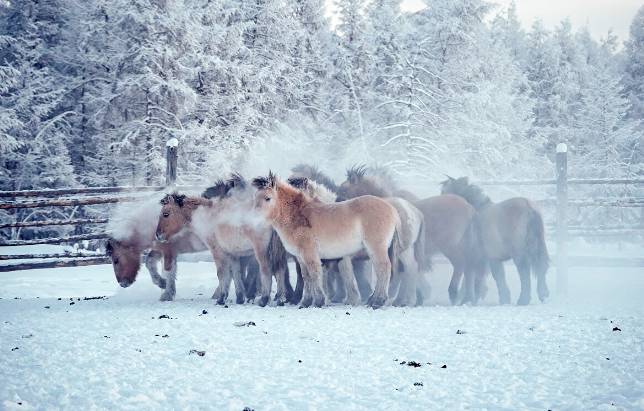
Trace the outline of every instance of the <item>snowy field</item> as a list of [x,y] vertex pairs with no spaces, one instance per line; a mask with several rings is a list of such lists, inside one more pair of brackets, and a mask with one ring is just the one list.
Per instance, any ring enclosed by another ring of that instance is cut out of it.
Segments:
[[[439,265],[431,278],[434,296],[422,307],[373,310],[362,307],[331,306],[322,309],[228,304],[228,308],[214,305],[210,297],[217,282],[212,262],[179,262],[178,298],[173,302],[158,302],[161,291],[153,286],[145,270],[133,286],[122,290],[114,281],[111,265],[2,273],[0,281],[0,409],[13,410],[99,409],[112,410],[170,409],[199,410],[391,410],[644,410],[644,268],[570,269],[570,295],[566,300],[555,295],[555,269],[547,277],[553,297],[548,304],[540,304],[534,291],[532,304],[526,307],[499,306],[493,279],[487,279],[490,291],[484,303],[476,307],[451,307],[446,292],[450,274],[447,265]],[[505,265],[514,303],[519,296],[519,280],[512,265]],[[190,354],[191,350],[204,351],[206,355]],[[83,299],[100,296],[105,299]]]

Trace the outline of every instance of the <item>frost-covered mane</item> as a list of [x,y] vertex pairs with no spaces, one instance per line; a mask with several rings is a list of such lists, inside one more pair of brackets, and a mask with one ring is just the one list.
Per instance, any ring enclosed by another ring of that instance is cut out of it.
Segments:
[[312,181],[305,177],[293,177],[288,179],[288,184],[295,188],[308,197],[312,199],[317,199],[324,203],[334,203],[336,200],[336,194],[334,193],[325,186],[314,181]]
[[215,182],[215,185],[209,187],[202,193],[201,197],[208,199],[223,198],[228,196],[228,192],[232,187],[228,185],[228,183],[220,179]]
[[319,170],[317,166],[301,163],[291,169],[292,173],[296,174],[299,177],[305,177],[312,181],[316,182],[323,185],[332,192],[336,192],[338,190],[338,186],[334,183],[332,179],[325,174]]
[[172,201],[177,203],[181,208],[186,198],[186,195],[179,194],[175,192],[175,193],[170,194],[166,194],[166,195],[163,199],[162,198],[160,202],[161,206],[169,204]]
[[449,193],[461,196],[477,210],[489,202],[491,202],[490,198],[484,194],[482,189],[478,186],[470,183],[468,177],[462,177],[457,179],[447,176],[448,180],[443,181],[440,183],[443,193]]

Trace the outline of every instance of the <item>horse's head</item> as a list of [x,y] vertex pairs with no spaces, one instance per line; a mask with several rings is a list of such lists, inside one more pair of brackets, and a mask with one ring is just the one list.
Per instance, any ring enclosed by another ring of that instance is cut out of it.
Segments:
[[366,176],[367,168],[363,165],[359,166],[355,166],[347,170],[347,179],[342,183],[337,191],[337,196],[336,201],[338,202],[366,195],[372,195],[380,197],[387,197],[392,195],[377,179],[370,176]]
[[106,254],[110,257],[117,281],[122,287],[126,288],[133,284],[135,281],[139,271],[141,263],[140,254],[136,248],[118,241],[110,238],[107,242],[106,247]]
[[278,209],[278,186],[276,176],[270,171],[268,177],[258,177],[252,180],[252,184],[257,190],[254,196],[254,209],[260,212],[267,221],[271,221],[277,217]]
[[184,203],[186,196],[174,193],[166,195],[161,201],[162,208],[159,217],[156,233],[156,239],[160,242],[165,242],[180,231],[187,222],[187,218],[183,209]]
[[454,194],[462,196],[468,190],[469,186],[469,182],[467,177],[462,177],[458,179],[446,175],[447,180],[440,182],[441,188],[441,194]]

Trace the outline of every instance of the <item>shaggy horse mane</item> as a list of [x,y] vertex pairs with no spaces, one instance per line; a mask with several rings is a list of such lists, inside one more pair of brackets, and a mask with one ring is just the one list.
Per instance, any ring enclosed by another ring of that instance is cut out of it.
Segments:
[[308,182],[309,182],[308,178],[304,177],[292,177],[287,180],[288,184],[293,187],[299,190],[305,190],[308,186]]
[[334,193],[338,191],[338,187],[333,181],[333,180],[321,171],[316,167],[318,166],[301,163],[291,169],[292,173],[309,174],[309,179],[323,185]]
[[227,181],[227,185],[231,187],[230,188],[231,190],[233,188],[242,190],[246,188],[247,184],[247,183],[243,177],[238,173],[232,173],[230,178]]
[[458,195],[462,197],[476,209],[488,202],[491,201],[489,197],[484,194],[482,188],[476,185],[469,183],[469,177],[462,177],[457,179],[447,176],[448,180],[440,182],[441,188],[449,188],[452,194]]
[[368,167],[365,165],[355,165],[348,169],[346,173],[348,180],[351,184],[356,184],[361,181],[367,179],[371,180],[376,186],[386,190],[393,191],[397,189],[397,183],[391,172],[386,168],[382,166]]
[[175,192],[175,193],[170,194],[166,194],[166,195],[160,202],[161,205],[166,205],[170,203],[171,199],[179,205],[179,207],[182,207],[186,198],[186,195],[181,195]]
[[268,177],[257,177],[252,180],[251,185],[257,189],[274,188],[276,187],[276,179],[275,174],[271,171],[269,171],[269,173]]
[[215,182],[215,185],[209,187],[202,193],[201,197],[207,199],[219,198],[223,198],[228,196],[228,192],[231,188],[226,181],[220,179]]

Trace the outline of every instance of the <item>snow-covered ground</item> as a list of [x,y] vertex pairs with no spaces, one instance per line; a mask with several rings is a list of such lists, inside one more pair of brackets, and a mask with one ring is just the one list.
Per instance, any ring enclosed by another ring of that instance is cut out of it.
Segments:
[[[644,410],[644,268],[570,269],[570,296],[566,299],[556,296],[555,269],[547,275],[553,297],[548,304],[540,304],[534,292],[531,306],[498,306],[495,285],[488,279],[489,293],[484,303],[476,307],[450,307],[446,290],[450,274],[448,266],[439,265],[431,278],[435,295],[422,307],[373,310],[362,307],[330,306],[323,309],[248,305],[215,306],[210,297],[217,282],[212,262],[180,262],[177,300],[158,303],[161,291],[153,286],[145,270],[131,288],[121,290],[114,280],[111,265],[1,273],[0,278],[0,409],[113,409],[258,410],[568,410]],[[519,293],[519,278],[511,264],[506,266],[514,303]],[[191,350],[205,351],[205,355],[190,354]],[[107,296],[103,299],[83,300],[95,296]]]

